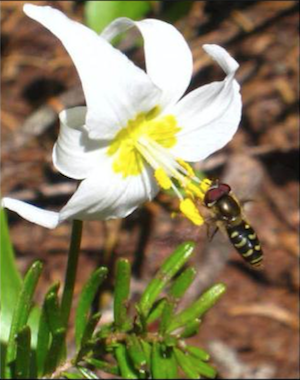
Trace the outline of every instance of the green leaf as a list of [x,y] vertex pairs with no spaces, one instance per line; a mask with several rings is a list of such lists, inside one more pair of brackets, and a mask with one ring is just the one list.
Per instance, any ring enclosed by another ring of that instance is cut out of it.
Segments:
[[[18,333],[27,323],[30,311],[32,304],[32,298],[39,278],[42,270],[42,266],[41,262],[37,261],[31,267],[28,271],[26,275],[24,280],[22,289],[19,295],[14,312],[12,320],[7,349],[6,360],[7,365],[15,359],[16,350],[15,337]],[[10,376],[10,370],[7,366],[6,371],[7,378]]]
[[87,352],[91,350],[91,339],[94,331],[101,317],[101,313],[100,312],[93,315],[91,315],[87,323],[84,331],[82,337],[80,344],[80,348],[75,360],[75,363],[77,363],[81,360],[83,356],[87,354]]
[[160,317],[162,313],[167,301],[166,298],[163,298],[155,302],[146,320],[146,323],[149,324],[153,323],[156,320]]
[[58,284],[53,285],[48,293],[45,298],[45,303],[46,317],[52,337],[51,343],[45,362],[45,373],[48,374],[52,373],[57,367],[63,359],[65,352],[65,341],[66,329],[63,322],[62,317],[61,311],[57,294],[58,290]]
[[205,351],[197,347],[189,345],[188,344],[185,348],[185,350],[196,358],[200,359],[202,361],[207,361],[210,359],[210,355]]
[[172,285],[169,293],[172,298],[173,298],[175,302],[178,302],[183,296],[193,281],[196,275],[196,271],[195,268],[189,267],[191,268],[188,268],[176,279]]
[[97,368],[98,369],[111,374],[118,376],[120,375],[120,372],[117,366],[114,366],[108,363],[101,360],[96,359],[92,358],[88,358],[84,360],[89,364]]
[[127,336],[126,341],[126,345],[128,354],[136,370],[140,371],[145,372],[147,361],[146,356],[139,340],[135,334],[132,334]]
[[198,318],[201,318],[218,300],[224,293],[226,289],[225,284],[220,283],[213,286],[204,293],[198,300],[193,303],[187,308],[180,313],[175,316],[167,330],[168,334],[169,333],[177,329]]
[[132,364],[129,359],[127,351],[124,345],[123,344],[119,344],[115,349],[115,356],[119,366],[121,374],[121,377],[125,379],[137,379],[138,377],[138,373],[134,368]]
[[54,284],[50,289],[45,298],[45,305],[46,315],[48,323],[50,330],[53,335],[58,331],[62,331],[61,330],[64,326],[62,319],[60,307],[57,293],[59,288],[59,284]]
[[177,370],[177,364],[174,356],[173,349],[169,349],[163,350],[162,346],[159,342],[154,342],[152,349],[152,354],[151,367],[152,377],[155,379],[174,379],[178,377]]
[[179,336],[180,336],[181,339],[185,339],[198,334],[200,325],[202,321],[196,318],[197,319],[188,322],[185,326],[183,330],[184,331],[181,331]]
[[176,347],[174,350],[175,357],[178,364],[189,379],[198,379],[200,378],[198,372],[190,362],[188,359],[189,358],[178,349]]
[[190,362],[191,366],[193,366],[201,376],[205,376],[206,378],[213,379],[216,377],[217,373],[217,371],[212,367],[209,364],[205,363],[191,355],[186,355],[188,361]]
[[29,326],[24,326],[18,333],[15,338],[16,342],[16,356],[15,375],[16,379],[25,379],[29,378],[30,366],[31,344],[31,332]]
[[82,379],[82,375],[81,374],[77,372],[78,373],[70,372],[62,372],[61,375],[66,378],[72,380]]
[[52,336],[52,340],[49,351],[48,352],[45,365],[45,374],[51,374],[57,367],[60,363],[60,359],[61,361],[64,351],[64,344],[65,340],[66,330],[67,329],[63,328],[59,330],[56,330],[54,334]]
[[85,19],[87,25],[98,33],[99,33],[111,22],[115,19],[119,17],[128,17],[134,20],[140,19],[144,17],[148,12],[151,8],[150,1],[126,1],[123,0],[119,1],[87,1],[85,5]]
[[53,293],[57,293],[59,287],[59,283],[54,283],[49,289],[44,299],[40,318],[38,332],[36,352],[36,356],[38,372],[40,378],[44,373],[44,368],[50,342],[50,330],[47,317],[47,313],[46,308],[47,298]]
[[19,272],[18,272],[14,256],[14,252],[10,240],[6,217],[4,210],[0,209],[0,216],[1,249],[0,258],[0,297],[1,311],[0,336],[1,342],[7,342],[8,340],[12,317],[22,285],[22,280]]
[[171,279],[184,265],[191,256],[195,245],[193,242],[187,242],[180,245],[168,258],[163,264],[156,274],[153,280],[149,283],[141,297],[138,307],[139,312],[146,318],[154,303],[158,296],[162,290]]
[[107,268],[103,267],[99,267],[101,268],[96,269],[86,283],[81,293],[78,304],[76,312],[75,323],[75,328],[76,344],[77,348],[79,347],[82,337],[84,331],[87,324],[89,312],[93,301],[100,286],[107,276]]
[[97,377],[97,375],[88,369],[83,367],[78,367],[78,369],[83,376],[83,378],[88,379],[99,379],[99,377]]
[[128,303],[128,299],[130,291],[130,287],[131,269],[129,262],[125,259],[121,259],[117,261],[116,276],[115,284],[114,305],[114,322],[117,329],[121,331],[126,331],[131,327],[131,323],[127,316]]
[[146,365],[148,369],[151,368],[151,353],[152,349],[151,344],[146,341],[142,339],[140,341],[146,360]]
[[160,334],[165,334],[170,324],[170,322],[173,317],[175,309],[180,299],[184,294],[194,279],[197,271],[193,268],[187,268],[174,282],[171,287],[168,298],[163,310],[160,324],[159,329]]
[[167,300],[163,310],[159,327],[159,334],[164,335],[167,329],[174,314],[174,304],[171,300]]

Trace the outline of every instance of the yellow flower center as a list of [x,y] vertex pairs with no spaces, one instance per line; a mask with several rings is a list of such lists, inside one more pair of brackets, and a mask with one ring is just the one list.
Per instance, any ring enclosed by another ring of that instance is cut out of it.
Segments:
[[130,176],[136,176],[141,174],[146,164],[149,164],[154,170],[154,177],[161,188],[166,190],[173,189],[180,200],[179,208],[182,213],[196,225],[201,225],[204,221],[198,210],[196,203],[197,199],[203,200],[205,193],[209,187],[211,182],[208,180],[201,181],[195,174],[191,166],[184,161],[173,156],[170,150],[177,142],[177,134],[181,129],[177,124],[176,118],[172,115],[165,115],[158,118],[159,108],[157,107],[147,113],[141,113],[133,120],[129,120],[128,125],[118,132],[108,148],[107,154],[112,157],[112,168],[115,173],[121,174],[124,179]]
[[133,175],[139,175],[142,171],[147,160],[146,156],[142,152],[142,142],[155,142],[165,148],[170,148],[176,144],[176,133],[182,129],[177,126],[177,122],[174,116],[170,115],[166,115],[159,118],[155,118],[159,110],[157,107],[146,114],[144,113],[139,114],[134,120],[129,120],[128,125],[119,131],[111,143],[107,152],[109,156],[113,156],[113,170],[117,173],[122,174],[123,178]]

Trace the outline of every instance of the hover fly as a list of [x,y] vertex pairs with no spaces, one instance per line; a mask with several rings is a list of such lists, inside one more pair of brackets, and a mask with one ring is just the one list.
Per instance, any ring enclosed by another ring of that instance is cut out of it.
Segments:
[[224,183],[214,181],[206,193],[204,199],[204,204],[211,212],[218,227],[225,229],[230,240],[233,245],[246,262],[255,268],[262,267],[263,254],[259,240],[254,230],[246,220],[243,215],[242,207],[236,197],[232,193],[230,186]]

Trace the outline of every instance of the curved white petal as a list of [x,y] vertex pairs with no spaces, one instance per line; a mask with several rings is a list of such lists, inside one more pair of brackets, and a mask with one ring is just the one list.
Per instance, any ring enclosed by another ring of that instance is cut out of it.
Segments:
[[48,6],[38,6],[27,3],[24,7],[24,12],[30,17],[41,23],[59,38],[70,55],[78,71],[85,95],[88,110],[86,124],[91,138],[113,138],[118,130],[126,125],[128,120],[134,118],[139,112],[147,112],[157,105],[161,92],[144,72],[129,61],[127,57],[108,43],[105,39],[99,36],[92,30],[77,22],[68,19],[62,12]]
[[64,208],[60,211],[60,221],[72,219],[87,220],[101,220],[119,218],[125,217],[131,213],[141,204],[148,200],[150,200],[158,193],[158,188],[153,178],[152,169],[146,168],[140,176],[133,176],[123,179],[122,176],[112,172],[111,163],[107,160],[100,166],[92,172],[80,185],[77,190]]
[[22,217],[27,220],[47,228],[54,229],[59,223],[59,213],[42,209],[22,201],[17,200],[10,198],[2,198],[2,206],[10,210],[15,212]]
[[104,140],[98,140],[90,139],[85,126],[86,112],[86,107],[76,107],[74,108],[65,110],[61,112],[59,116],[60,120],[60,130],[57,142],[54,146],[52,156],[54,165],[58,171],[67,176],[74,179],[85,179],[91,171],[97,166],[105,153],[108,142]]
[[147,73],[153,82],[163,91],[160,103],[161,107],[164,108],[177,102],[185,92],[191,80],[193,66],[192,53],[185,40],[179,31],[171,25],[160,20],[148,19],[136,22],[126,18],[119,18],[114,21],[102,32],[101,36],[109,40],[134,26],[138,28],[144,39],[145,56]]
[[182,129],[177,135],[177,143],[172,150],[174,155],[188,161],[192,162],[204,159],[211,154],[224,146],[231,140],[237,129],[241,118],[242,102],[240,92],[240,87],[234,77],[235,72],[238,67],[237,62],[221,47],[214,45],[205,45],[205,50],[217,61],[227,74],[225,80],[221,82],[216,82],[199,88],[193,91],[186,96],[173,107],[171,111],[177,119],[179,125]]

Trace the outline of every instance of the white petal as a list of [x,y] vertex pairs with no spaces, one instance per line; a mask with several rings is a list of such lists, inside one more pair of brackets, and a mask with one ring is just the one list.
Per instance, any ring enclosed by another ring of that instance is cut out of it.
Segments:
[[148,200],[150,200],[158,193],[158,188],[153,178],[152,169],[145,169],[141,175],[137,176],[133,176],[123,179],[122,176],[112,172],[111,162],[107,161],[103,161],[103,165],[90,174],[88,178],[83,181],[67,204],[60,212],[60,220],[74,219],[85,220],[99,220],[119,218],[125,217],[131,213],[141,204]]
[[138,28],[144,39],[145,56],[147,73],[153,82],[163,91],[160,105],[164,108],[177,102],[185,92],[191,80],[193,66],[192,53],[185,40],[178,30],[168,23],[158,20],[151,19],[135,22],[126,18],[121,18],[114,21],[105,29],[101,35],[108,40],[110,40],[120,33],[134,26]]
[[178,142],[172,150],[173,154],[187,161],[192,162],[202,160],[225,145],[231,140],[237,129],[241,118],[241,114],[242,104],[240,92],[240,87],[234,78],[234,74],[238,66],[237,62],[221,47],[213,45],[213,47],[206,45],[205,49],[210,55],[212,52],[214,58],[228,74],[224,81],[220,82],[216,82],[199,88],[191,92],[175,105],[171,111],[177,119],[179,125],[182,129],[177,135]]
[[161,92],[144,72],[129,61],[127,57],[90,29],[79,23],[69,19],[61,12],[56,9],[46,6],[38,6],[27,3],[24,7],[24,12],[30,17],[41,23],[59,38],[70,55],[78,71],[85,95],[88,110],[86,124],[91,138],[113,138],[118,130],[126,125],[128,120],[134,118],[139,112],[147,112],[157,105]]
[[52,155],[54,166],[63,174],[74,179],[85,179],[91,171],[99,164],[101,157],[106,153],[107,141],[95,140],[89,138],[85,125],[86,111],[86,107],[76,107],[74,108],[65,110],[61,112],[59,116],[60,120],[60,130],[58,139],[53,149],[53,155]]
[[10,198],[2,198],[2,206],[10,210],[15,212],[22,217],[27,220],[47,228],[54,229],[59,223],[59,213],[51,211],[44,210],[22,201],[17,200]]
[[239,64],[230,55],[225,49],[218,45],[210,44],[206,44],[202,46],[204,47],[203,48],[206,52],[208,54],[219,64],[227,75],[235,73],[239,67]]

